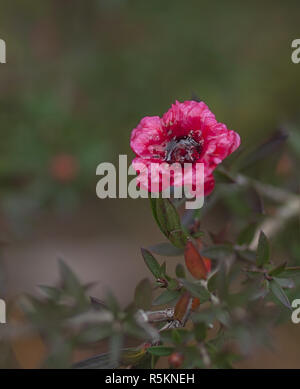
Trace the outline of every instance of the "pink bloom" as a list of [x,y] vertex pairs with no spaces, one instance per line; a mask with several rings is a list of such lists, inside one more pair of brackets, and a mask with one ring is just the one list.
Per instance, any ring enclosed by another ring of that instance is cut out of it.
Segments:
[[[236,132],[227,129],[226,125],[217,121],[215,116],[204,102],[188,101],[181,103],[177,101],[161,118],[157,116],[143,118],[138,125],[132,132],[130,146],[137,156],[133,161],[133,167],[139,174],[138,180],[141,187],[148,188],[154,191],[150,186],[151,173],[150,168],[152,163],[158,164],[162,172],[157,179],[158,188],[162,191],[161,180],[167,165],[176,163],[182,166],[188,162],[193,169],[189,172],[184,172],[184,176],[178,180],[175,174],[172,178],[171,185],[177,186],[190,184],[195,188],[195,173],[196,163],[204,163],[204,191],[206,196],[214,189],[214,179],[212,174],[217,165],[225,158],[237,149],[240,144],[240,137]],[[143,164],[149,169],[142,169]]]

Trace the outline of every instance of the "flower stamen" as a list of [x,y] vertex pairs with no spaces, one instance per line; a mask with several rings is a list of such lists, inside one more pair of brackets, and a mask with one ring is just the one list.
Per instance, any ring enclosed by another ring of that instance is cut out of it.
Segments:
[[193,138],[189,135],[178,138],[179,137],[175,137],[170,141],[169,141],[166,147],[164,160],[169,163],[176,163],[193,162],[197,160],[200,156],[202,151],[203,141],[198,142]]

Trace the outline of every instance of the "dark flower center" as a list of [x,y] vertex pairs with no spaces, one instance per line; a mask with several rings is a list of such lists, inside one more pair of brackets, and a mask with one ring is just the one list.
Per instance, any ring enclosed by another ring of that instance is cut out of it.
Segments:
[[169,141],[166,147],[164,160],[169,163],[180,163],[182,164],[186,162],[190,162],[191,163],[199,159],[202,151],[203,141],[198,142],[189,135],[188,136],[178,137],[179,138],[174,137],[171,141]]

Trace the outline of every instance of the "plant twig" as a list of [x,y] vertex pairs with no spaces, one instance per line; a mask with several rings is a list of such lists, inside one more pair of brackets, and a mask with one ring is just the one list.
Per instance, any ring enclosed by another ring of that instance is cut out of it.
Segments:
[[250,250],[256,250],[257,246],[261,229],[269,238],[276,235],[284,226],[287,221],[291,218],[298,215],[299,218],[300,205],[300,201],[299,196],[288,201],[278,208],[276,214],[271,217],[266,218],[258,227],[256,231],[253,239],[249,246]]
[[271,217],[267,217],[257,228],[253,239],[249,246],[250,250],[255,250],[257,246],[261,229],[269,238],[277,234],[283,227],[287,221],[294,216],[299,215],[300,207],[300,197],[295,194],[274,186],[262,183],[258,181],[241,174],[236,175],[236,181],[241,185],[253,185],[259,192],[272,200],[283,204],[278,208],[276,213]]

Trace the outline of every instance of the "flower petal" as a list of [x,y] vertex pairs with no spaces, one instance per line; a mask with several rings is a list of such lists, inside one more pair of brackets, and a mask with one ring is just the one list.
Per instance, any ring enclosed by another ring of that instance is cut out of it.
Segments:
[[130,145],[135,154],[143,158],[160,159],[164,157],[165,150],[166,144],[166,135],[162,128],[161,120],[157,115],[152,117],[144,117],[140,122],[138,126],[132,131]]
[[205,129],[209,126],[216,123],[215,115],[210,111],[207,105],[203,102],[190,101],[186,101],[182,103],[176,101],[171,107],[163,116],[162,121],[169,138],[186,136],[191,134],[196,141],[200,141],[202,138],[202,134]]

